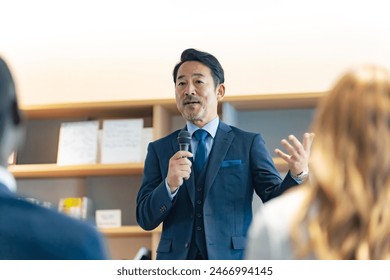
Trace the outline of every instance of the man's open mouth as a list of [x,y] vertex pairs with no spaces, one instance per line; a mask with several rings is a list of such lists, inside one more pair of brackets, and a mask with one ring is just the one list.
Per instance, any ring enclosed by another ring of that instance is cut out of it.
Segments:
[[200,104],[200,101],[184,101],[183,104],[185,105]]

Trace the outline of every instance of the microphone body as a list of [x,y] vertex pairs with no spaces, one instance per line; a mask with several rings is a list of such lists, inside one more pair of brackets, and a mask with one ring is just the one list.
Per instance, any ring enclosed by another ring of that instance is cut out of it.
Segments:
[[[181,130],[178,135],[177,140],[178,140],[179,146],[180,151],[189,151],[189,149],[191,141],[191,135],[188,131],[184,130]],[[182,179],[186,180],[189,178],[184,178]]]
[[177,139],[179,144],[179,149],[182,151],[189,151],[189,147],[191,142],[191,136],[189,132],[185,130],[181,130],[178,135]]

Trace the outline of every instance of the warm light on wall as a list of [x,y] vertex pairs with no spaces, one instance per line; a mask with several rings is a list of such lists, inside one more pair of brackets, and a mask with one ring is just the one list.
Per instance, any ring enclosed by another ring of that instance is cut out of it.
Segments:
[[59,1],[32,1],[14,0],[2,4],[0,53],[10,62],[17,80],[22,104],[34,104],[98,100],[115,100],[145,98],[173,98],[173,88],[171,72],[183,49],[193,47],[214,53],[225,67],[227,93],[232,95],[283,92],[323,91],[329,87],[337,75],[346,68],[362,62],[379,63],[390,67],[390,22],[384,0],[364,1],[326,1],[322,3],[307,0],[289,1],[285,0],[267,1],[262,0],[222,1],[201,0],[194,2],[149,0],[145,1],[123,1],[113,0],[83,1],[79,0]]

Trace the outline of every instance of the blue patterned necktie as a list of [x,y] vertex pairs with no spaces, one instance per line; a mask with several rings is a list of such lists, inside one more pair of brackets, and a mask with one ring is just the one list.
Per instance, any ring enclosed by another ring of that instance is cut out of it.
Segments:
[[197,150],[195,156],[195,163],[194,161],[195,167],[195,172],[196,174],[200,174],[205,164],[207,156],[206,143],[206,139],[209,134],[206,130],[200,129],[194,132],[195,139],[199,141],[198,142]]

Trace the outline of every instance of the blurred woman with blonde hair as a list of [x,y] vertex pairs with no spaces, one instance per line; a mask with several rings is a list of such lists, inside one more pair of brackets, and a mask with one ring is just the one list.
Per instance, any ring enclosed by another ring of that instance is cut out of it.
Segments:
[[254,219],[250,229],[246,258],[251,259],[390,259],[390,74],[387,69],[373,65],[365,65],[346,72],[337,82],[329,94],[322,99],[318,107],[312,127],[316,137],[312,147],[310,162],[310,179],[303,185],[265,204],[259,211]]

